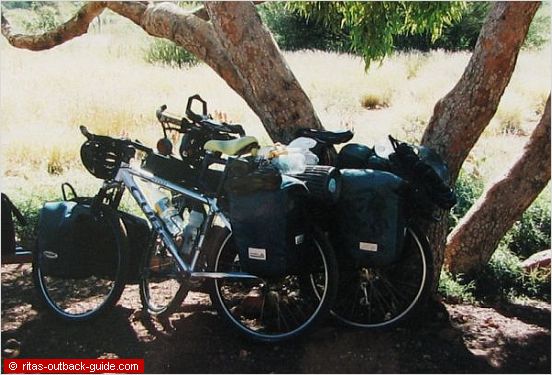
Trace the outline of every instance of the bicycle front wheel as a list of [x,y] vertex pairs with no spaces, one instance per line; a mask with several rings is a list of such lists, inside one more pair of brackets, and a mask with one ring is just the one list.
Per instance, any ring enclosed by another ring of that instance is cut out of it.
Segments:
[[427,296],[433,268],[429,246],[426,239],[416,230],[409,227],[406,232],[401,258],[396,262],[388,266],[378,267],[367,267],[355,266],[350,259],[343,259],[340,263],[340,280],[336,302],[332,310],[332,315],[340,322],[346,325],[361,328],[380,328],[392,326],[411,317]]
[[[336,260],[331,246],[321,232],[316,231],[312,243],[312,255],[304,273],[300,274],[291,274],[272,279],[237,279],[225,278],[213,280],[211,299],[221,313],[234,328],[249,338],[259,341],[272,342],[284,340],[301,335],[326,316],[335,298],[338,277]],[[241,268],[238,250],[230,234],[220,230],[210,264],[214,272],[240,272]]]
[[148,314],[156,316],[161,315],[168,315],[174,312],[179,308],[186,297],[189,291],[187,284],[182,280],[176,261],[159,237],[155,236],[152,244],[148,250],[144,252],[141,266],[140,285],[140,295],[143,308]]
[[[98,317],[114,306],[119,299],[125,286],[128,255],[128,243],[125,235],[123,224],[117,215],[107,208],[103,208],[96,218],[93,225],[94,231],[80,233],[73,233],[75,248],[69,251],[70,255],[63,258],[63,265],[60,264],[61,258],[55,249],[46,249],[39,241],[33,256],[33,282],[43,304],[57,317],[69,321],[87,321]],[[85,245],[87,254],[95,254],[92,259],[83,260],[80,251]]]

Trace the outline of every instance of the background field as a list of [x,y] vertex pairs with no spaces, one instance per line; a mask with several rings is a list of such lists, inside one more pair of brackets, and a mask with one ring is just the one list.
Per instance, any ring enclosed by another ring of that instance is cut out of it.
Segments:
[[[209,102],[210,111],[224,111],[232,121],[243,124],[248,134],[255,135],[265,144],[271,143],[258,119],[241,98],[236,94],[209,68],[202,64],[181,68],[149,63],[145,59],[154,40],[128,21],[107,11],[101,17],[101,26],[96,20],[88,34],[49,51],[33,52],[11,48],[4,39],[0,38],[0,126],[1,188],[27,213],[36,212],[44,200],[58,199],[60,182],[70,181],[81,194],[93,194],[101,183],[86,172],[80,162],[79,149],[84,139],[78,131],[78,125],[86,125],[93,133],[116,135],[126,134],[152,146],[162,134],[154,115],[156,108],[165,103],[173,113],[182,114],[187,97],[198,93]],[[352,55],[318,51],[284,52],[285,58],[310,98],[325,127],[332,129],[351,127],[357,132],[353,141],[371,145],[391,134],[398,138],[415,142],[420,139],[436,102],[453,87],[461,75],[470,57],[468,52],[447,52],[438,50],[429,52],[398,52],[366,71],[361,59]],[[487,184],[505,172],[519,154],[542,113],[551,83],[550,43],[544,48],[522,50],[514,74],[493,120],[474,149],[464,167],[464,174],[476,182],[476,189],[470,181],[464,188],[474,190],[471,199]],[[26,23],[33,21],[34,14],[27,10],[13,9],[6,11],[15,28],[23,29]],[[549,213],[549,188],[540,199],[540,205]],[[27,245],[32,243],[32,231],[27,230],[20,233]],[[72,12],[70,3],[60,7],[61,17]],[[469,199],[456,215],[463,214],[469,205]]]

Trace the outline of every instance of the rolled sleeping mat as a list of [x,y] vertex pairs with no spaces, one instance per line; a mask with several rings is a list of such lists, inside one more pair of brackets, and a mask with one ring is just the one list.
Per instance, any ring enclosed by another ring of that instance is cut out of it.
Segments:
[[308,165],[304,173],[298,174],[294,174],[293,177],[305,182],[307,187],[309,190],[309,196],[313,198],[313,199],[327,201],[331,203],[337,202],[340,196],[341,190],[341,173],[337,168],[329,166]]

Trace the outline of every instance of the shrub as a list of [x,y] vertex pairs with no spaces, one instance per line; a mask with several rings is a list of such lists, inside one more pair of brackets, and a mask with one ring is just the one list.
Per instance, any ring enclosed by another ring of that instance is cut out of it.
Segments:
[[17,220],[15,220],[15,228],[17,240],[25,249],[33,249],[36,241],[40,208],[42,207],[44,201],[59,199],[59,193],[58,191],[47,188],[38,192],[23,191],[9,194],[10,198],[25,218],[27,222],[27,226],[21,226]]
[[451,225],[451,230],[467,212],[483,192],[484,184],[482,178],[475,172],[470,173],[464,169],[462,169],[456,182],[455,189],[457,197],[457,203],[450,212],[451,218],[450,223]]
[[346,30],[339,34],[332,31],[320,23],[307,18],[292,10],[283,3],[277,2],[268,2],[258,7],[264,24],[269,28],[280,48],[283,50],[293,51],[305,49],[311,49],[340,52],[345,52],[350,50],[350,44]]
[[406,68],[406,78],[409,80],[415,78],[418,74],[419,71],[428,60],[429,59],[428,54],[424,53],[408,53],[405,60]]
[[64,169],[63,167],[63,163],[62,163],[60,150],[58,147],[54,147],[51,152],[48,159],[47,164],[47,170],[49,174],[58,175],[62,174]]
[[550,272],[539,270],[527,273],[522,269],[520,258],[506,247],[507,238],[501,242],[490,261],[478,275],[475,280],[475,294],[478,298],[487,299],[496,299],[509,300],[520,297],[538,298],[550,301]]
[[59,17],[59,11],[52,6],[48,5],[33,4],[31,7],[33,17],[29,20],[23,20],[23,26],[28,33],[35,34],[43,33],[56,27],[60,24]]
[[8,9],[29,9],[42,5],[50,5],[56,2],[52,1],[2,1],[2,6]]
[[170,41],[162,39],[155,39],[149,47],[145,54],[145,60],[150,63],[159,63],[170,66],[182,68],[184,66],[190,67],[198,64],[199,60],[193,55],[181,47]]
[[445,298],[448,302],[457,303],[475,303],[475,298],[473,294],[475,286],[474,281],[466,282],[460,274],[456,276],[452,274],[447,270],[444,269],[441,271],[438,288],[438,293]]
[[457,22],[451,25],[445,26],[442,33],[436,40],[432,41],[430,34],[416,35],[409,35],[399,36],[395,38],[395,45],[398,50],[410,50],[414,49],[423,51],[427,51],[433,49],[443,49],[451,51],[468,50],[472,50],[475,46],[479,33],[489,9],[490,2],[467,2],[465,8],[462,13],[462,18]]
[[550,248],[551,233],[550,192],[550,188],[543,191],[526,211],[520,220],[514,224],[513,228],[509,231],[510,241],[508,245],[510,249],[518,256],[524,259],[537,252],[543,250]]
[[550,39],[550,4],[544,1],[534,17],[527,34],[523,47],[531,49],[538,49],[543,47],[549,43]]
[[376,109],[380,108],[389,107],[391,100],[390,95],[384,93],[380,94],[374,93],[369,93],[364,95],[363,95],[360,101],[361,106],[367,109]]
[[495,115],[495,118],[497,122],[497,133],[507,135],[526,135],[522,127],[523,121],[523,109],[516,105],[507,107],[503,106],[499,107]]

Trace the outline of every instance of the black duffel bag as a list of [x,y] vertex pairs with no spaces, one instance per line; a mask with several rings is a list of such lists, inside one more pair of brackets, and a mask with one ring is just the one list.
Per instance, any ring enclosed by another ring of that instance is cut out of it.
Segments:
[[392,173],[374,170],[345,169],[341,170],[342,178],[342,191],[341,198],[337,205],[335,225],[331,234],[332,243],[335,248],[346,252],[361,265],[370,266],[377,266],[386,265],[398,260],[401,254],[406,224],[403,197],[406,191],[406,182]]
[[[266,189],[258,189],[252,192],[249,188],[244,192],[232,191],[228,192],[230,204],[230,220],[235,243],[238,248],[240,261],[243,271],[262,277],[279,277],[292,273],[308,272],[305,261],[309,256],[309,252],[312,248],[312,242],[309,225],[304,207],[301,201],[305,189],[304,184],[295,179],[283,176],[281,184],[275,188],[272,181],[265,185]],[[260,174],[254,173],[250,177],[260,186],[264,186],[258,180]],[[248,176],[243,176],[242,183],[246,183]]]

